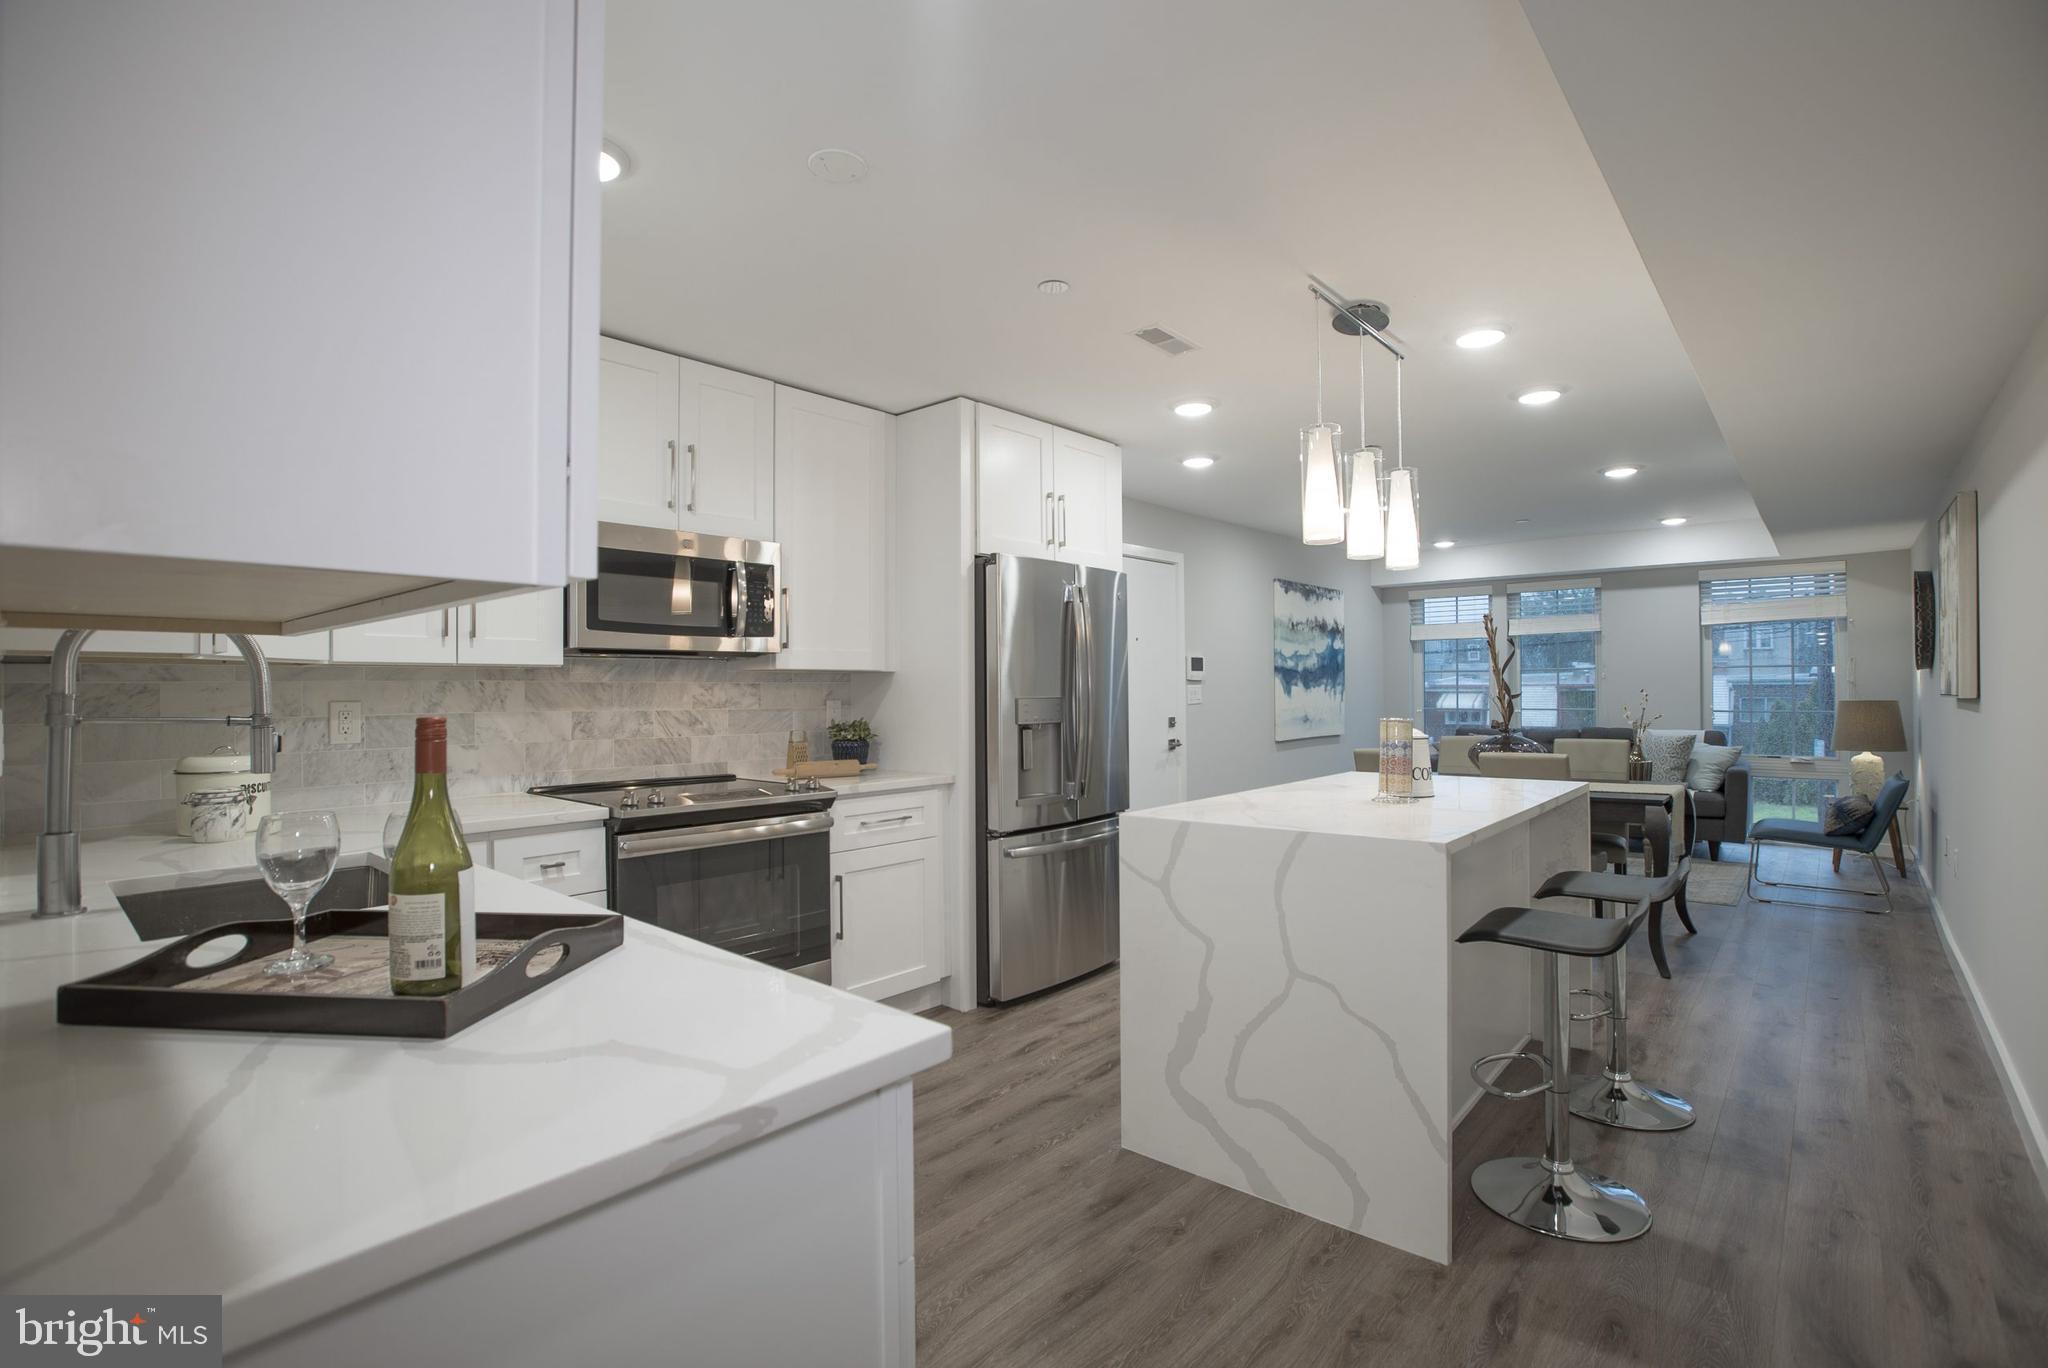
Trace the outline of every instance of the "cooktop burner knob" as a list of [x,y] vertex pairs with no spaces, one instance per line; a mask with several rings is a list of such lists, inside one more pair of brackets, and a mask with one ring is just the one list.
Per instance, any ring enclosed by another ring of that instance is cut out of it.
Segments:
[[629,790],[621,797],[619,805],[622,809],[631,810],[638,809],[641,805],[640,799],[637,792]]
[[649,793],[646,802],[649,807],[661,807],[666,805],[667,801],[665,794],[659,790],[655,790]]

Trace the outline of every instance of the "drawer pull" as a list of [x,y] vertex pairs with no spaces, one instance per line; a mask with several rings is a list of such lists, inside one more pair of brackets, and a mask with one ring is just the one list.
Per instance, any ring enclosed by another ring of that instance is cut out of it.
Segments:
[[881,826],[887,826],[905,823],[916,820],[919,814],[909,813],[885,818],[863,819],[859,824],[863,829]]
[[566,869],[568,860],[556,860],[539,864],[538,869],[544,874],[553,871],[560,871]]

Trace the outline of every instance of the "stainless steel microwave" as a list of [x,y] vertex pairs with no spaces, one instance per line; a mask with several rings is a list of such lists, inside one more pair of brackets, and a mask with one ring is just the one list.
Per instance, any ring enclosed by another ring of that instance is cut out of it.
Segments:
[[629,524],[599,523],[597,576],[567,588],[566,649],[575,654],[769,654],[780,650],[781,596],[778,543],[690,534]]

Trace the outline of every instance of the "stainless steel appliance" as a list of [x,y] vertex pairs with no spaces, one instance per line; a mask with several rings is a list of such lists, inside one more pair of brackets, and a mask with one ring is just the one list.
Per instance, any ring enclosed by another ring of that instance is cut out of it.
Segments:
[[538,787],[532,793],[594,804],[608,810],[610,904],[614,911],[818,981],[830,983],[833,907],[829,836],[834,792],[821,787],[713,775]]
[[1056,985],[1115,961],[1118,954],[1118,813],[1128,806],[1126,590],[1124,574],[1055,561],[998,555],[979,558],[982,591],[978,619],[981,856],[979,862],[980,1001],[1001,1003]]
[[780,546],[775,543],[706,536],[627,524],[599,523],[597,577],[566,589],[566,649],[572,653],[765,654],[780,650],[782,592],[779,576]]

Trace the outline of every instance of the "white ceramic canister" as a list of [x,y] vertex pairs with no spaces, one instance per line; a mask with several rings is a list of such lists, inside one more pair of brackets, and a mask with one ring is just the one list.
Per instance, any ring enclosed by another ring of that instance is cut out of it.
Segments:
[[192,806],[187,801],[195,792],[222,791],[246,787],[252,790],[247,826],[251,832],[271,810],[271,775],[250,772],[247,753],[235,754],[220,753],[185,757],[179,760],[174,771],[177,789],[176,823],[178,835],[194,838]]
[[1432,739],[1417,726],[1412,732],[1411,783],[1411,796],[1418,798],[1434,796],[1434,780],[1432,760]]
[[254,786],[238,785],[234,787],[196,789],[178,801],[180,822],[188,828],[187,834],[191,840],[200,843],[217,843],[235,840],[252,833],[257,823],[251,814],[254,797]]

